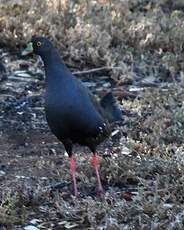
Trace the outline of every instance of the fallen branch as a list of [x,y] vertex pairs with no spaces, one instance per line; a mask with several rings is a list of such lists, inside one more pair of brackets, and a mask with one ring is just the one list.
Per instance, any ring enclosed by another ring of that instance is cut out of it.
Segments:
[[96,72],[104,70],[112,70],[113,69],[122,70],[122,67],[114,66],[116,67],[112,67],[104,66],[106,67],[101,67],[88,70],[84,71],[81,71],[73,72],[74,75],[87,74]]

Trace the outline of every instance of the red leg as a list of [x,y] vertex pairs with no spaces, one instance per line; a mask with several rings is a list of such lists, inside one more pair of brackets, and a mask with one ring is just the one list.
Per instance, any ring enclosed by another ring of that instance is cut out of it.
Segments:
[[77,196],[78,196],[77,186],[75,174],[76,168],[75,161],[72,156],[71,158],[70,156],[69,160],[70,170],[73,182],[74,191],[74,195]]
[[94,167],[96,174],[98,186],[97,189],[98,192],[101,193],[103,192],[103,188],[101,182],[100,176],[98,168],[98,164],[97,157],[96,153],[93,153],[92,161],[91,162],[93,167]]

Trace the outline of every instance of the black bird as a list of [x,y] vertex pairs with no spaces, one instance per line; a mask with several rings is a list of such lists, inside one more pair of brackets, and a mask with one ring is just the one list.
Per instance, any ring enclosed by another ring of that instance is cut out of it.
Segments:
[[[98,165],[96,151],[97,146],[107,138],[111,134],[111,129],[108,121],[108,117],[106,117],[106,108],[111,110],[112,115],[110,116],[110,120],[116,121],[122,119],[120,110],[115,105],[115,101],[111,93],[109,93],[105,96],[100,104],[89,91],[70,71],[65,65],[61,59],[57,50],[47,38],[38,36],[33,36],[31,41],[27,46],[27,47],[22,53],[22,55],[26,55],[33,53],[41,56],[44,63],[46,78],[46,94],[45,105],[46,117],[51,130],[55,135],[63,144],[69,156],[70,169],[73,181],[75,197],[78,194],[75,175],[76,168],[72,150],[73,144],[77,143],[81,145],[88,146],[93,153],[92,164],[95,170],[98,184],[97,188],[98,192],[103,192],[102,186],[98,169]],[[108,104],[108,99],[112,104],[112,108]]]

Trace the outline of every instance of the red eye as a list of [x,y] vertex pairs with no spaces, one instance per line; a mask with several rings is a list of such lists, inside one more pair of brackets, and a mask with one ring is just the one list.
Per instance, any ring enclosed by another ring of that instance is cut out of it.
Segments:
[[38,48],[39,47],[43,44],[39,41],[37,43]]

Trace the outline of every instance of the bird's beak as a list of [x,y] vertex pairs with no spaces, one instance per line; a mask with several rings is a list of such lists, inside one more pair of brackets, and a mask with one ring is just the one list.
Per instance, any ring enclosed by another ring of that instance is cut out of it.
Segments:
[[33,54],[33,46],[32,42],[30,42],[26,45],[28,46],[23,50],[22,50],[21,54],[22,56],[26,56],[32,54]]

